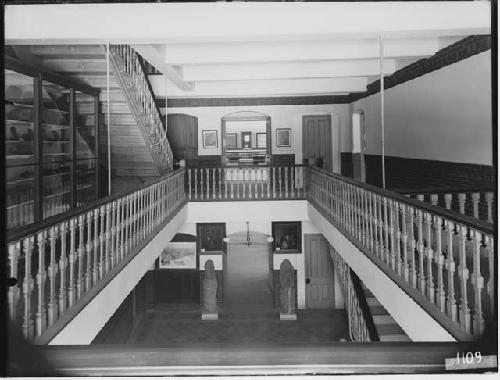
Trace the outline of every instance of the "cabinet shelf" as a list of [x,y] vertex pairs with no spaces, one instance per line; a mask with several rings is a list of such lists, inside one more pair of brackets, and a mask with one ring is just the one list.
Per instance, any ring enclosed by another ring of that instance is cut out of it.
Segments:
[[71,141],[69,140],[43,140],[43,143],[71,143]]
[[71,193],[71,191],[67,191],[63,192],[60,192],[55,194],[51,194],[43,197],[44,199],[48,199],[59,196]]
[[35,106],[28,104],[20,103],[12,101],[5,100],[5,105],[9,105],[19,107],[33,108]]
[[34,202],[34,200],[28,200],[30,201],[25,201],[8,206],[7,207],[8,210],[14,209],[21,206],[29,204],[33,204]]
[[29,154],[27,155],[6,155],[6,159],[9,160],[20,159],[24,159],[33,158],[34,156],[33,154]]
[[42,127],[46,128],[61,129],[68,129],[71,127],[67,125],[54,124],[43,122],[42,125]]
[[33,177],[28,177],[30,178],[18,179],[14,181],[9,181],[5,183],[9,186],[14,186],[28,182],[32,182],[36,179]]

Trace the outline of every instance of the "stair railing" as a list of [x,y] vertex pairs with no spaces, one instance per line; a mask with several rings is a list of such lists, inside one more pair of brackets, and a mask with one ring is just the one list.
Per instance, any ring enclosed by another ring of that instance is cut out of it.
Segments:
[[158,109],[153,91],[145,70],[141,58],[137,52],[128,45],[112,45],[110,48],[110,59],[113,69],[136,120],[161,173],[169,172],[173,167],[173,153],[169,142],[167,136],[165,123]]
[[101,199],[75,211],[50,218],[40,224],[35,225],[14,236],[8,236],[8,273],[12,285],[8,290],[8,306],[10,318],[20,329],[28,340],[43,344],[48,342],[65,324],[83,308],[93,295],[101,289],[131,260],[144,244],[157,234],[176,214],[186,201],[184,189],[184,169],[168,174],[143,187],[127,193]]
[[351,340],[358,342],[371,342],[380,340],[374,324],[373,319],[367,305],[365,297],[358,279],[347,264],[334,248],[330,245],[329,249],[334,265],[335,270],[338,276],[341,290],[344,300],[346,310],[348,317],[349,329]]
[[459,340],[479,339],[485,332],[485,328],[495,320],[495,282],[494,237],[493,226],[489,223],[463,215],[344,177],[315,168],[308,168],[308,199],[315,208],[422,307],[453,336]]

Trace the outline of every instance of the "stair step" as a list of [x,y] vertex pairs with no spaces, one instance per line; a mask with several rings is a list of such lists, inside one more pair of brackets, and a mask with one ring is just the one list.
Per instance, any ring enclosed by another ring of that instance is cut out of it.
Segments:
[[387,315],[388,313],[383,306],[369,306],[369,309],[372,315],[372,316],[379,315]]
[[389,314],[383,315],[385,314],[382,314],[378,315],[372,315],[372,318],[376,326],[377,325],[378,326],[380,324],[394,324],[397,322]]
[[411,342],[411,340],[407,335],[403,334],[390,334],[388,335],[379,335],[379,338],[381,342],[397,342],[395,341],[404,342]]
[[380,324],[376,325],[377,333],[378,331],[379,336],[382,335],[402,334],[404,335],[405,333],[403,329],[397,324],[395,323],[391,323],[393,324]]

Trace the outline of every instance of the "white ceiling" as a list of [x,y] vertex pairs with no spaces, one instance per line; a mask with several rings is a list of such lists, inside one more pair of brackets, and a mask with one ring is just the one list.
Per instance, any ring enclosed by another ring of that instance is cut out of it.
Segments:
[[380,38],[383,46],[383,72],[387,75],[419,59],[430,56],[442,48],[469,35],[490,33],[490,3],[486,1],[456,2],[438,2],[256,3],[211,3],[197,4],[175,3],[113,4],[6,5],[5,38],[7,44],[69,44],[128,43],[166,76],[151,77],[157,96],[184,97],[269,96],[338,94],[365,91],[366,85],[380,74]]

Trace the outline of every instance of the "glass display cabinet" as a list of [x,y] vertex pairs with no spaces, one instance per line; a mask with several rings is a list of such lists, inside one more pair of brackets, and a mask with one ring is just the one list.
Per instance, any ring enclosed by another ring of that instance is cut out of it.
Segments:
[[7,225],[8,230],[16,229],[45,219],[84,205],[98,198],[98,113],[99,89],[78,84],[58,75],[43,72],[6,56],[5,61],[5,126]]

